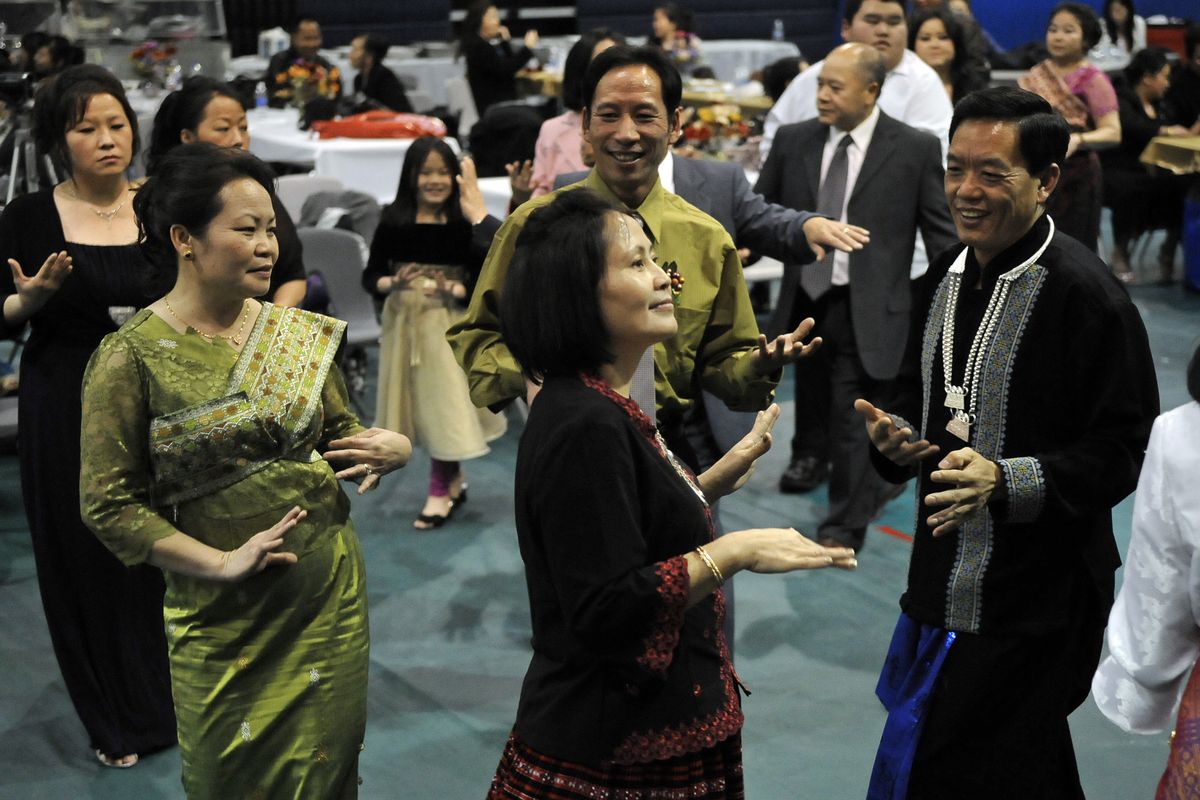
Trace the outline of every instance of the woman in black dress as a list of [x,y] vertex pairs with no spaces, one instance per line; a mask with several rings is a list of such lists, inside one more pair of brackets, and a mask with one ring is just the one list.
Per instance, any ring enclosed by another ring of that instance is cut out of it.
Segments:
[[11,269],[0,273],[3,312],[0,335],[14,336],[29,322],[29,337],[21,360],[19,447],[23,496],[31,532],[43,605],[54,649],[67,688],[97,758],[106,766],[129,767],[143,754],[174,745],[176,738],[162,611],[164,581],[157,568],[123,566],[82,523],[79,509],[81,385],[85,365],[102,338],[163,292],[149,280],[151,273],[137,246],[138,230],[126,171],[138,147],[137,122],[118,80],[101,67],[86,65],[69,68],[39,90],[35,107],[35,134],[41,151],[49,153],[66,180],[53,188],[17,198],[0,214],[0,251]]
[[654,424],[628,396],[633,375],[645,350],[677,333],[671,279],[654,263],[650,243],[637,220],[587,189],[568,191],[532,215],[520,236],[500,304],[502,335],[531,381],[543,383],[532,404],[516,462],[515,513],[531,608],[534,653],[524,681],[514,727],[491,785],[490,800],[615,797],[619,788],[634,797],[743,798],[739,686],[722,629],[725,603],[720,584],[741,570],[769,573],[855,564],[850,548],[824,548],[790,528],[735,531],[715,540],[709,503],[741,486],[758,457],[767,451],[778,405],[760,413],[752,431],[710,469],[696,477],[667,449]]
[[535,29],[525,32],[522,46],[514,49],[508,28],[501,24],[496,5],[488,0],[478,0],[469,7],[462,25],[462,33],[459,44],[459,54],[465,58],[467,78],[470,86],[478,115],[481,119],[488,108],[495,104],[516,99],[515,73],[533,56],[532,48],[536,46],[539,38]]

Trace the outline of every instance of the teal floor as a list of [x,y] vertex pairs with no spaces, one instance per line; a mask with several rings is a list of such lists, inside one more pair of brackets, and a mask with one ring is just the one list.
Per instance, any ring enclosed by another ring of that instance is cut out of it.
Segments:
[[[354,500],[354,516],[367,556],[372,642],[368,732],[361,768],[364,798],[482,798],[507,734],[529,653],[527,601],[511,515],[511,477],[520,425],[515,425],[488,457],[469,464],[470,501],[449,527],[422,534],[410,528],[422,500],[428,462],[418,455],[404,473],[387,478],[379,492]],[[737,578],[736,665],[754,695],[746,700],[745,755],[749,797],[859,800],[864,794],[884,715],[871,693],[896,615],[910,550],[908,543],[873,528],[856,573],[803,573],[785,577],[741,575]],[[103,769],[95,763],[63,687],[44,626],[14,457],[2,456],[0,471],[0,798],[137,799],[182,798],[177,750],[151,756],[129,771]],[[1090,798],[1125,800],[1151,797],[1166,754],[1167,736],[1130,736],[1109,725],[1088,700],[1071,719],[1085,789]],[[1200,298],[1175,288],[1139,287],[1132,290],[1151,332],[1165,409],[1184,403],[1183,369],[1200,336]],[[749,485],[722,504],[726,529],[787,524],[812,532],[825,507],[823,489],[799,498],[777,494],[774,487],[786,461],[786,445],[765,456]],[[911,531],[913,499],[907,494],[890,504],[877,525]],[[786,443],[791,434],[790,391],[785,380],[777,442]],[[1115,511],[1121,550],[1127,546],[1131,498]]]

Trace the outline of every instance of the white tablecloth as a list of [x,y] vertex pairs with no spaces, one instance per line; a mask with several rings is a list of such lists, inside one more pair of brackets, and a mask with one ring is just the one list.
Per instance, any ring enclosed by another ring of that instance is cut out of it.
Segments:
[[[298,112],[293,109],[256,109],[248,112],[251,140],[250,151],[264,160],[311,165],[315,174],[336,177],[348,188],[370,194],[383,204],[394,199],[405,154],[412,139],[318,139],[314,133],[301,131],[297,128]],[[456,153],[460,151],[457,141],[448,137],[447,142]]]
[[701,49],[704,60],[711,66],[717,79],[723,81],[740,83],[750,78],[751,73],[779,59],[800,56],[800,50],[795,44],[788,42],[778,42],[766,40],[702,40]]

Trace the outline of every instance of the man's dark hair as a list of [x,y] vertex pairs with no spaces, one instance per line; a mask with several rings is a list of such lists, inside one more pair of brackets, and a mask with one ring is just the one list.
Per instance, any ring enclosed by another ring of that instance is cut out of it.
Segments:
[[297,33],[302,25],[307,22],[310,22],[320,26],[320,22],[316,17],[304,15],[299,15],[291,19],[286,31],[293,35]]
[[1135,90],[1143,78],[1156,76],[1169,62],[1166,50],[1156,47],[1148,47],[1135,52],[1123,72],[1128,90]]
[[44,47],[48,49],[51,63],[51,71],[56,72],[66,67],[83,63],[84,55],[82,49],[76,46],[66,37],[59,35],[55,35],[40,44],[38,49]]
[[646,65],[659,76],[662,89],[662,98],[669,118],[680,104],[682,93],[682,81],[678,71],[663,52],[657,47],[647,46],[632,48],[625,45],[616,45],[601,53],[592,60],[585,73],[583,84],[583,107],[585,115],[589,114],[598,83],[609,71],[628,66]]
[[380,65],[382,64],[390,48],[390,42],[377,34],[363,34],[363,48],[365,52],[371,55],[375,64]]
[[1048,25],[1060,12],[1067,12],[1076,18],[1080,26],[1082,35],[1082,50],[1085,54],[1098,44],[1102,36],[1102,28],[1098,17],[1094,10],[1084,4],[1076,2],[1062,2],[1053,9],[1048,18]]
[[1063,164],[1070,136],[1069,126],[1060,114],[1056,113],[1047,101],[1038,95],[1016,87],[992,87],[970,93],[955,106],[949,132],[951,143],[958,127],[968,120],[990,120],[1015,123],[1017,128],[1018,148],[1030,175],[1040,175],[1053,163]]
[[762,68],[762,83],[766,94],[771,98],[773,102],[777,102],[791,82],[800,72],[801,57],[787,57],[776,60]]
[[501,335],[529,380],[540,383],[544,377],[574,375],[582,371],[592,371],[614,360],[600,310],[599,286],[607,267],[606,221],[610,213],[629,213],[588,188],[578,188],[559,193],[554,201],[532,212],[519,236],[499,304]]
[[105,94],[113,96],[123,109],[132,133],[132,148],[131,157],[136,156],[140,145],[137,116],[130,105],[121,82],[105,68],[92,64],[71,66],[44,82],[35,95],[34,112],[34,137],[41,152],[49,154],[56,168],[62,174],[70,175],[73,167],[66,141],[66,133],[82,120],[93,96]]
[[[848,25],[852,24],[854,18],[863,4],[864,0],[847,0],[843,15],[843,21]],[[882,2],[895,4],[901,7],[902,14],[907,15],[907,4],[906,0],[879,0]]]

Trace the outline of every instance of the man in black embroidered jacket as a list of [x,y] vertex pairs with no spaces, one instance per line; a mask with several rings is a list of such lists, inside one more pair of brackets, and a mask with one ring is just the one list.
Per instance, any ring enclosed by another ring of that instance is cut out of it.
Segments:
[[894,482],[918,474],[918,519],[902,613],[876,692],[889,711],[872,778],[871,798],[1083,798],[1066,718],[1085,698],[1098,660],[1119,558],[1112,532],[1111,509],[1135,488],[1150,429],[1158,410],[1157,384],[1144,326],[1127,294],[1092,251],[1056,230],[1043,205],[1057,184],[1070,133],[1063,120],[1039,97],[1013,87],[976,91],[958,104],[952,125],[944,188],[961,242],[934,262],[926,275],[913,317],[927,323],[914,329],[901,371],[902,399],[885,412],[859,399],[878,471]]

